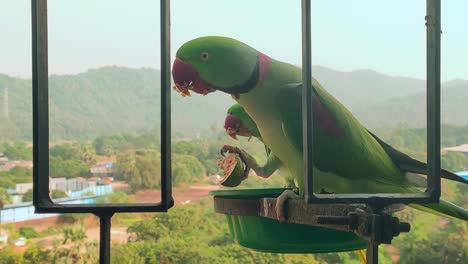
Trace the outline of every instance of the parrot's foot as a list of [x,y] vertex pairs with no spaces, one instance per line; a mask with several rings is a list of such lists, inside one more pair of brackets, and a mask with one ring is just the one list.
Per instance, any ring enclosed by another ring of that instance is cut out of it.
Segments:
[[288,178],[286,178],[285,181],[285,186],[283,187],[287,188],[291,188],[296,189],[297,187],[294,181],[294,179]]
[[287,188],[296,188],[296,184],[295,186],[294,182],[290,183],[292,182],[287,182],[284,187]]
[[286,205],[286,201],[289,199],[298,199],[299,197],[297,193],[295,191],[291,190],[285,190],[281,195],[276,198],[276,202],[275,209],[277,218],[280,223],[282,223],[286,222],[287,218]]
[[249,165],[247,161],[247,155],[245,151],[237,147],[236,147],[229,145],[225,145],[221,148],[220,153],[224,158],[226,152],[234,153],[239,155],[239,157],[244,164],[245,164],[245,168],[244,172],[243,179],[246,179],[248,176],[250,169]]

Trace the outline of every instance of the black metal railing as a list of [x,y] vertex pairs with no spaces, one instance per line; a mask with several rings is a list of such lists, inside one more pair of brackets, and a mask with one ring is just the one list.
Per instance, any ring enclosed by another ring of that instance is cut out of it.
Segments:
[[33,125],[33,202],[36,213],[92,213],[100,218],[100,263],[110,263],[110,237],[111,217],[118,212],[165,212],[173,206],[171,176],[171,111],[170,104],[171,96],[170,82],[171,78],[170,71],[170,0],[160,0],[161,57],[161,176],[161,201],[156,203],[110,204],[93,204],[89,205],[75,204],[57,204],[52,201],[49,195],[49,127],[48,66],[48,47],[47,0],[31,0],[32,30],[32,61]]
[[[33,202],[37,213],[92,213],[100,217],[101,228],[100,255],[100,263],[110,263],[110,219],[115,212],[166,212],[173,204],[171,188],[171,139],[170,40],[170,0],[160,0],[161,6],[161,130],[161,155],[162,161],[161,202],[150,204],[116,204],[72,205],[56,204],[49,198],[49,148],[48,69],[47,0],[31,0],[32,20],[33,100]],[[313,158],[312,133],[313,129],[312,108],[312,91],[311,32],[311,0],[302,0],[302,34],[303,88],[303,146],[304,152],[305,202],[310,203],[344,204],[357,203],[362,203],[377,207],[397,203],[431,203],[438,202],[440,195],[440,40],[441,29],[440,18],[441,0],[427,0],[427,14],[426,18],[427,36],[427,133],[428,172],[427,187],[426,192],[417,194],[318,194],[313,192]],[[368,263],[376,263],[378,244],[370,243],[368,249]]]
[[361,194],[318,194],[313,192],[314,187],[312,163],[313,164],[312,130],[313,126],[312,109],[312,88],[311,37],[311,0],[302,0],[302,9],[303,81],[303,127],[304,141],[303,139],[304,161],[304,180],[306,184],[305,197],[306,201],[310,203],[364,203],[368,204],[421,203],[435,203],[439,201],[440,195],[440,35],[441,31],[440,18],[440,0],[427,0],[427,13],[426,17],[427,37],[427,156],[428,170],[427,185],[427,189],[424,193],[416,194],[395,193]]
[[[308,203],[341,204],[361,203],[369,205],[377,210],[382,209],[385,205],[396,204],[423,203],[438,203],[441,191],[440,164],[440,54],[441,16],[441,0],[426,0],[426,36],[427,48],[426,53],[427,59],[426,63],[427,85],[427,159],[428,167],[427,188],[425,192],[413,194],[397,193],[337,194],[320,194],[314,193],[313,162],[313,145],[312,140],[313,136],[312,91],[312,67],[311,56],[312,50],[311,45],[312,41],[311,26],[311,0],[302,0],[302,34],[303,96],[302,104],[303,118],[303,142],[304,164],[305,201]],[[368,246],[367,255],[369,263],[377,263],[378,241],[371,241]],[[379,230],[374,230],[376,234]]]

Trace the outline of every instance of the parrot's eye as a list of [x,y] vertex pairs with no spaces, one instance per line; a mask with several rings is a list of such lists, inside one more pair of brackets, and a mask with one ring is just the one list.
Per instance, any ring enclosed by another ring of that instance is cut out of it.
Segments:
[[205,51],[206,52],[202,52],[200,56],[201,60],[206,61],[208,60],[210,56],[209,57],[209,53]]

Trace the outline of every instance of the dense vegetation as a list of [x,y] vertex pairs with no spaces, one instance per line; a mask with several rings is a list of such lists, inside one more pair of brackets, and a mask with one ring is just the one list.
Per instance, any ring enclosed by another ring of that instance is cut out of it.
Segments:
[[[182,206],[178,205],[166,214],[156,214],[148,219],[148,215],[118,214],[114,217],[114,224],[127,226],[132,238],[127,244],[113,244],[112,256],[113,263],[359,263],[359,256],[354,252],[333,254],[293,255],[263,253],[250,250],[237,245],[230,236],[224,216],[214,213],[211,202],[208,197],[201,202]],[[116,180],[126,180],[134,191],[139,189],[158,188],[160,183],[160,161],[158,133],[155,129],[139,135],[131,134],[116,136],[101,136],[92,141],[69,142],[53,145],[50,149],[51,158],[58,158],[60,162],[73,161],[67,167],[75,168],[71,164],[80,163],[89,166],[103,156],[116,157]],[[401,219],[412,222],[412,232],[401,235],[394,240],[393,249],[382,245],[381,256],[381,263],[391,263],[391,256],[400,258],[400,263],[464,263],[468,261],[467,224],[458,220],[449,220],[410,209],[398,213]],[[205,138],[174,141],[172,145],[173,159],[173,184],[200,182],[206,174],[218,172],[215,163],[219,156],[219,149],[222,144],[235,144],[245,149],[263,162],[264,150],[261,144],[253,138],[250,142],[244,139],[235,142],[223,133],[217,133],[212,139]],[[77,224],[62,227],[63,239],[57,243],[72,245],[51,251],[30,245],[24,254],[14,252],[11,245],[0,250],[0,263],[54,263],[72,262],[77,263],[96,262],[98,254],[97,244],[86,239],[85,231],[80,224],[84,217],[77,215],[66,215],[64,217]],[[388,131],[376,131],[386,141],[418,158],[425,159],[425,129],[400,129]],[[466,207],[468,203],[468,188],[460,184],[443,181],[444,198]],[[29,169],[17,167],[7,172],[0,172],[0,186],[7,188],[13,184],[31,179],[31,173]],[[447,146],[463,143],[468,135],[468,127],[444,127],[442,145]],[[467,157],[460,153],[449,152],[443,156],[443,167],[452,170],[468,169]],[[252,178],[242,183],[242,188],[283,186],[283,178],[275,176],[268,180]],[[6,153],[21,153],[18,157],[32,150],[25,143],[17,142],[3,144],[0,150]],[[99,202],[116,202],[120,203],[133,202],[133,196],[119,192],[101,198]],[[14,233],[32,237],[42,235],[30,230],[19,230]],[[8,152],[8,147],[14,144],[18,145],[17,152]],[[54,194],[54,197],[60,197],[64,194]]]
[[[133,69],[121,67],[105,67],[76,75],[50,76],[49,81],[49,107],[50,137],[52,141],[63,139],[92,139],[99,136],[117,135],[127,133],[140,133],[153,127],[159,126],[160,120],[160,71],[152,69]],[[0,74],[0,106],[3,105],[4,88],[8,88],[9,108],[9,118],[7,119],[2,107],[0,111],[0,139],[19,140],[30,140],[32,136],[32,112],[31,79],[19,79]],[[199,96],[187,101],[174,93],[172,113],[173,130],[176,135],[185,135],[194,136],[201,133],[210,133],[210,126],[215,122],[220,126],[226,108],[233,101],[227,96],[219,94],[213,96],[221,100],[213,102],[205,97]],[[195,109],[206,113],[202,115],[197,115]],[[219,111],[210,111],[214,105]]]
[[[74,75],[54,75],[49,78],[50,139],[54,141],[62,139],[92,139],[96,137],[129,133],[140,133],[148,129],[159,126],[160,94],[159,90],[160,80],[160,71],[152,69],[134,69],[122,67],[103,67]],[[370,128],[381,127],[394,127],[404,124],[410,127],[425,127],[425,81],[416,79],[388,76],[376,72],[364,70],[349,72],[341,72],[323,67],[314,67],[314,76],[335,96],[353,112],[365,124]],[[220,131],[225,111],[234,102],[229,96],[222,93],[214,93],[207,97],[195,95],[188,99],[174,93],[172,97],[172,122],[174,135],[193,137],[210,134],[213,129]],[[16,140],[21,139],[30,140],[32,127],[31,80],[15,78],[0,74],[0,106],[7,87],[8,88],[9,108],[9,119],[0,107],[0,134],[3,139]],[[465,112],[468,95],[468,81],[459,80],[445,83],[442,90],[442,123],[459,126],[468,125],[468,120],[461,113]]]
[[[76,75],[50,76],[50,136],[52,143],[50,147],[50,176],[55,177],[90,177],[90,167],[98,162],[115,160],[115,179],[127,182],[132,189],[129,193],[118,192],[99,198],[98,203],[127,203],[136,201],[132,193],[139,190],[159,188],[161,179],[159,115],[159,72],[151,69],[132,69],[117,67],[107,67]],[[126,226],[133,237],[127,244],[112,245],[112,263],[360,263],[356,252],[334,254],[292,255],[261,253],[238,246],[230,236],[224,216],[214,213],[211,200],[207,198],[200,202],[177,206],[165,214],[117,214],[113,219],[113,224]],[[386,76],[374,72],[362,71],[343,73],[320,67],[313,74],[378,135],[393,146],[421,160],[426,160],[426,132],[424,127],[424,81]],[[256,139],[235,141],[225,135],[221,126],[226,108],[234,101],[218,93],[209,97],[195,96],[189,99],[173,96],[172,180],[175,186],[204,182],[206,175],[217,173],[216,161],[219,157],[219,149],[224,144],[233,144],[246,150],[261,162],[265,160],[264,149]],[[468,239],[467,224],[458,220],[446,219],[409,209],[398,213],[400,218],[412,222],[412,231],[396,238],[392,247],[382,246],[381,263],[391,263],[390,256],[399,256],[400,263],[468,263]],[[84,215],[63,215],[73,225],[65,225],[55,232],[62,233],[63,239],[56,242],[57,249],[47,251],[31,243],[24,253],[16,252],[11,244],[0,250],[0,263],[97,263],[98,244],[87,240],[83,223]],[[31,160],[31,81],[0,75],[0,98],[5,87],[9,88],[10,119],[6,120],[4,113],[0,113],[0,151],[12,160]],[[442,127],[442,148],[468,143],[468,118],[460,114],[466,109],[467,83],[460,81],[447,84],[442,93],[444,122],[450,124]],[[19,183],[31,182],[32,174],[29,168],[16,167],[8,171],[0,171],[0,208],[11,199],[6,191]],[[459,184],[443,181],[443,197],[467,208],[468,202],[468,188]],[[453,171],[468,170],[468,157],[463,153],[443,152],[442,167]],[[268,180],[249,178],[239,188],[261,188],[283,186],[282,177],[275,176]],[[10,230],[12,240],[21,236],[31,238],[49,235],[27,228],[17,230],[9,226],[1,226]],[[65,193],[53,192],[53,198],[65,197]],[[25,200],[30,200],[32,192],[25,194]]]
[[[288,263],[292,264],[309,263],[361,263],[356,252],[348,252],[333,254],[280,254],[264,253],[250,250],[236,244],[231,237],[223,215],[215,214],[210,199],[206,198],[200,202],[183,206],[179,205],[172,209],[167,213],[135,218],[127,224],[131,239],[125,244],[113,244],[111,254],[112,263],[224,263],[228,264],[241,263]],[[467,263],[468,255],[466,223],[456,220],[445,221],[441,218],[412,210],[406,210],[399,214],[401,218],[412,222],[412,231],[407,234],[402,234],[393,241],[393,248],[386,246],[381,246],[380,255],[380,263],[386,264],[393,263],[391,259],[399,258],[399,263]],[[79,223],[63,227],[60,232],[63,233],[63,240],[57,241],[57,246],[68,243],[69,247],[58,247],[53,250],[44,250],[34,245],[30,245],[24,254],[13,252],[11,245],[0,250],[0,263],[95,263],[98,256],[97,243],[87,241],[83,226]],[[114,202],[126,202],[130,201],[125,194],[118,193],[109,199]],[[36,232],[29,230],[20,230],[19,233],[31,236],[41,236]],[[122,220],[121,216],[128,218],[127,214],[117,214],[113,222],[115,226],[117,220]]]

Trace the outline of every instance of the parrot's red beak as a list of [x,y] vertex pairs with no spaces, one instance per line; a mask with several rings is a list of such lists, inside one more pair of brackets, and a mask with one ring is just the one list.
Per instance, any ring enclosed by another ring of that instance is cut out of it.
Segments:
[[227,134],[234,139],[237,140],[237,134],[242,124],[241,120],[237,117],[231,114],[228,114],[225,119],[225,122],[224,127],[226,131]]
[[229,133],[229,131],[227,131],[228,135],[235,140],[239,140],[238,139],[235,133]]
[[191,90],[197,93],[205,95],[211,92],[216,91],[205,82],[201,79],[194,67],[178,58],[177,57],[173,64],[172,73],[173,78],[175,83],[174,90],[182,94],[182,96],[190,96],[190,90]]

